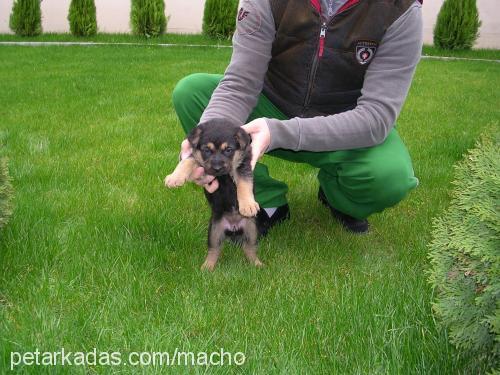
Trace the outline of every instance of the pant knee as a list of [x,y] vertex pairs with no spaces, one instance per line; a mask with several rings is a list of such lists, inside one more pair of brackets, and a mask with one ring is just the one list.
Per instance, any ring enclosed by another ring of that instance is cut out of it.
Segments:
[[199,89],[198,85],[200,81],[205,74],[201,73],[196,73],[187,76],[181,79],[176,85],[173,90],[172,95],[172,101],[175,109],[177,113],[188,105],[192,102],[195,94]]
[[395,205],[406,197],[409,191],[417,185],[417,179],[413,176],[413,172],[410,164],[409,169],[403,165],[393,164],[389,166],[383,166],[379,165],[361,170],[353,171],[346,171],[336,177],[329,176],[325,173],[319,175],[320,182],[332,206],[342,212],[360,219],[365,218],[374,213],[378,212]]
[[178,82],[172,93],[172,100],[175,111],[185,132],[188,133],[192,128],[196,126],[209,103],[210,99],[222,76],[218,75],[202,73],[196,73],[185,77]]
[[410,166],[393,164],[393,165],[380,168],[375,172],[373,174],[370,186],[371,194],[373,198],[377,203],[381,209],[393,206],[395,205],[405,198],[409,191],[417,185],[417,179],[413,176],[413,171]]

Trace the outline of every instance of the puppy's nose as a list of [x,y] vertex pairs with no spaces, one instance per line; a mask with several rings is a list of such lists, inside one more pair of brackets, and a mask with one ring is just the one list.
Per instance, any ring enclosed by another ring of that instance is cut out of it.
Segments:
[[223,168],[223,166],[221,165],[212,165],[212,169],[216,172],[218,172],[222,170]]

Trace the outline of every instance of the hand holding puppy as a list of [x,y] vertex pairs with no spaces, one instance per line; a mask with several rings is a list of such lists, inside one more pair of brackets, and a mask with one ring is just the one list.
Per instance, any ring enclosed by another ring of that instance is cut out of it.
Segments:
[[267,150],[270,144],[270,140],[271,140],[269,128],[265,119],[263,118],[258,118],[241,127],[252,137],[252,159],[251,163],[253,171],[257,162]]
[[[213,193],[219,187],[217,179],[215,179],[215,176],[205,174],[204,167],[197,167],[190,176],[189,180],[199,185],[204,187],[209,193]],[[184,139],[181,145],[181,152],[180,157],[182,161],[192,155],[192,149],[187,139]]]
[[[268,148],[270,143],[270,132],[266,120],[263,118],[258,118],[241,127],[252,137],[252,158],[251,165],[253,171],[257,162],[262,156]],[[189,177],[189,180],[205,188],[210,193],[215,192],[219,186],[217,179],[211,175],[207,175],[203,167],[196,167]],[[180,156],[181,160],[187,159],[192,153],[192,149],[188,140],[185,138],[181,144],[181,151]]]

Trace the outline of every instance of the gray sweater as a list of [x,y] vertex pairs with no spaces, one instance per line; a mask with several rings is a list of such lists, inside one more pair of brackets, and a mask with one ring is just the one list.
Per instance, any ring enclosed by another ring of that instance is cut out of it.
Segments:
[[[278,148],[294,150],[319,151],[331,151],[374,146],[383,142],[394,125],[406,98],[416,66],[421,56],[422,38],[422,22],[421,5],[416,1],[407,11],[388,28],[366,73],[360,97],[354,109],[335,115],[306,118],[293,118],[288,120],[266,119],[271,135],[271,141],[268,151]],[[233,38],[233,51],[231,60],[220,83],[214,92],[208,106],[202,115],[201,122],[216,118],[226,117],[243,124],[257,103],[258,97],[262,90],[264,79],[271,56],[272,43],[276,32],[273,17],[268,0],[240,0],[240,6],[250,10],[244,22],[237,22],[237,28]]]

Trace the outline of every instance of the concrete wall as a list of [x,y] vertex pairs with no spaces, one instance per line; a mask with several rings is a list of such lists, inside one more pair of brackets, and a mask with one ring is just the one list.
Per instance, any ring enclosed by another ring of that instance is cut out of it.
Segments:
[[[165,14],[171,18],[167,26],[168,32],[179,33],[197,33],[201,32],[203,12],[204,0],[165,0],[166,5]],[[97,20],[98,28],[100,32],[120,32],[125,33],[130,31],[129,22],[130,8],[131,0],[95,0]],[[44,32],[69,32],[69,28],[67,17],[70,0],[42,0],[41,4],[42,8],[42,26]],[[13,0],[0,0],[0,33],[10,33],[9,25],[9,16],[11,12]]]
[[[477,41],[475,47],[478,48],[500,48],[500,0],[477,0],[479,15],[482,22],[479,39]],[[433,40],[433,31],[437,16],[437,15],[444,0],[424,0],[423,10],[424,20],[424,42],[427,44],[432,44]]]
[[[168,31],[176,33],[197,33],[201,31],[201,26],[204,0],[166,0],[166,15],[171,17],[168,26]],[[97,17],[99,32],[129,32],[130,0],[95,0],[97,11]],[[480,37],[475,47],[492,48],[500,48],[500,0],[477,0],[482,26],[480,30]],[[65,32],[69,31],[67,16],[70,0],[42,0],[43,30],[47,32]],[[426,44],[432,44],[432,33],[438,12],[444,0],[424,0],[423,12],[424,16],[424,36]],[[12,6],[13,0],[0,0],[0,33],[9,33],[8,21]]]

